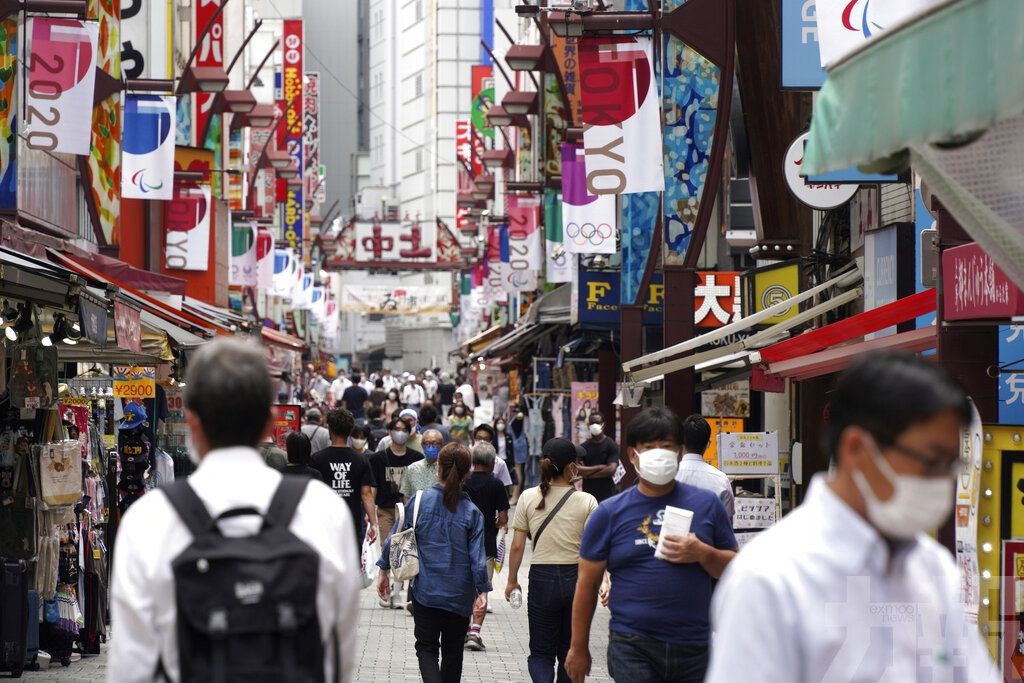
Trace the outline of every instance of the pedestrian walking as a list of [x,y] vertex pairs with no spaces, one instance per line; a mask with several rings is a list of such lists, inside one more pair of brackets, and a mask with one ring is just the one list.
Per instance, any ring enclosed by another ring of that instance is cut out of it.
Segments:
[[429,488],[438,483],[437,474],[437,459],[443,445],[443,439],[439,431],[432,429],[426,431],[422,436],[422,445],[424,458],[410,465],[405,472],[400,490],[405,504],[418,492]]
[[274,441],[271,435],[269,424],[266,433],[260,443],[256,446],[266,465],[278,471],[283,472],[287,466],[288,460],[286,452],[279,447]]
[[[472,464],[472,473],[463,486],[470,499],[483,514],[484,526],[484,540],[488,577],[489,581],[493,579],[497,549],[497,539],[498,529],[508,526],[509,501],[507,491],[495,475],[496,451],[490,442],[478,441],[471,450]],[[475,651],[487,650],[480,633],[487,613],[487,600],[484,604],[474,609],[470,626],[465,639],[466,648]]]
[[[473,445],[484,444],[490,445],[493,448],[497,438],[494,428],[488,424],[484,423],[474,427]],[[496,459],[493,471],[493,475],[510,493],[513,482],[511,475],[506,464],[503,460]]]
[[370,406],[377,408],[381,408],[388,396],[387,392],[384,388],[384,383],[382,379],[378,378],[373,381],[374,387],[369,396]]
[[466,404],[462,402],[460,394],[456,394],[455,402],[448,420],[449,431],[453,442],[466,446],[469,446],[471,442],[470,430],[472,425],[472,417]]
[[376,481],[368,460],[365,455],[357,452],[347,446],[355,426],[353,415],[343,408],[336,408],[328,413],[327,419],[331,442],[329,447],[313,455],[312,465],[320,474],[323,480],[346,504],[354,522],[354,533],[357,547],[361,548],[362,540],[367,534],[372,542],[376,541],[379,531],[374,492]]
[[495,437],[493,441],[499,460],[505,463],[506,468],[509,472],[512,482],[512,489],[510,493],[511,502],[514,506],[517,502],[522,488],[522,475],[521,468],[516,467],[513,441],[508,429],[507,421],[499,416],[493,423]]
[[[963,606],[960,574],[951,553],[928,535],[949,520],[955,497],[955,476],[961,471],[960,436],[971,421],[971,408],[960,387],[937,364],[905,352],[890,352],[860,358],[841,375],[830,398],[825,444],[833,465],[832,473],[815,475],[803,503],[774,526],[758,535],[727,569],[713,600],[713,622],[716,633],[708,682],[719,683],[738,681],[811,683],[821,681],[938,681],[992,683],[1003,680],[991,661],[977,624],[971,622]],[[743,657],[727,647],[727,643],[742,643]]]
[[583,490],[591,494],[600,502],[613,496],[616,492],[612,477],[619,465],[619,449],[615,441],[604,433],[605,421],[602,414],[596,411],[589,414],[587,438],[581,443],[585,454],[578,472],[583,478]]
[[288,463],[283,473],[293,475],[306,476],[320,481],[324,481],[319,471],[310,467],[312,448],[310,440],[306,435],[300,432],[291,432],[286,439],[286,448]]
[[438,394],[443,415],[446,419],[450,414],[451,410],[455,402],[454,397],[457,388],[455,384],[451,382],[450,374],[443,371],[440,375],[440,382],[438,386]]
[[327,429],[322,426],[322,414],[320,410],[316,408],[311,408],[306,411],[305,418],[306,422],[301,428],[301,432],[310,439],[312,447],[312,452],[315,453],[327,448],[330,444],[330,437]]
[[431,403],[423,407],[419,412],[419,423],[422,427],[424,433],[428,430],[436,430],[441,434],[445,445],[451,441],[451,436],[449,430],[441,424],[441,420],[437,410]]
[[[108,681],[134,683],[163,678],[170,681],[211,681],[244,671],[250,680],[351,680],[355,654],[360,562],[351,542],[352,520],[344,505],[322,483],[299,477],[285,477],[267,466],[255,446],[270,425],[273,390],[262,349],[237,339],[211,341],[191,356],[184,395],[185,415],[199,466],[192,476],[148,493],[132,505],[122,518],[114,551],[111,596],[112,623],[118,634],[109,644]],[[287,607],[289,633],[281,631],[282,607]]]
[[586,523],[599,504],[592,495],[575,489],[571,482],[577,475],[578,461],[583,457],[582,450],[567,439],[553,438],[544,444],[540,463],[541,479],[539,486],[523,490],[512,523],[514,534],[507,563],[509,570],[505,596],[510,601],[513,591],[522,590],[518,578],[525,551],[527,538],[531,538],[533,551],[529,574],[529,591],[527,603],[529,626],[529,646],[528,667],[533,683],[566,682],[570,680],[564,667],[571,640],[573,600],[576,588],[581,541]]
[[393,414],[401,410],[402,405],[399,400],[399,393],[397,388],[393,388],[388,391],[387,397],[383,405],[383,414],[386,420],[390,420]]
[[381,409],[372,406],[367,412],[368,420],[366,424],[369,434],[367,446],[370,451],[376,451],[380,441],[388,435],[387,423],[391,418],[385,418]]
[[367,425],[355,425],[353,428],[349,438],[349,446],[355,452],[367,458],[373,453],[369,446],[371,439],[371,432]]
[[353,384],[346,389],[340,398],[340,404],[350,412],[357,421],[364,421],[366,407],[369,400],[369,395],[366,389],[361,385],[362,379],[359,374],[355,374],[352,378]]
[[[601,503],[586,526],[580,548],[579,577],[573,608],[572,641],[565,667],[572,681],[582,681],[590,671],[589,635],[598,596],[606,568],[611,578],[610,606],[611,614],[607,662],[612,679],[620,682],[701,683],[708,665],[710,636],[709,613],[712,587],[736,553],[737,544],[727,512],[716,494],[675,481],[683,444],[682,421],[666,408],[650,408],[641,412],[628,427],[627,438],[631,459],[640,477],[636,486]],[[663,534],[663,524],[672,507],[692,512],[690,531],[687,536]]]
[[417,495],[418,501],[412,501],[402,529],[394,529],[385,542],[378,565],[382,569],[377,578],[378,595],[383,603],[392,599],[389,578],[391,540],[395,532],[415,527],[414,535],[419,549],[419,571],[409,590],[414,620],[415,646],[421,677],[425,683],[455,683],[461,680],[464,650],[464,639],[474,607],[485,605],[486,595],[491,589],[486,568],[483,515],[461,488],[470,471],[471,457],[468,449],[458,444],[449,444],[442,449],[438,458],[438,483]]
[[[399,412],[398,416],[406,421],[411,430],[407,441],[405,445],[409,449],[422,454],[422,431],[419,426],[417,410],[406,408]],[[380,440],[375,450],[380,451],[384,450],[391,446],[393,441],[390,433]]]
[[704,460],[704,454],[710,442],[711,428],[708,422],[699,414],[694,414],[683,420],[683,438],[685,451],[676,478],[679,482],[711,491],[719,497],[725,507],[730,520],[734,518],[734,495],[731,482],[725,473]]

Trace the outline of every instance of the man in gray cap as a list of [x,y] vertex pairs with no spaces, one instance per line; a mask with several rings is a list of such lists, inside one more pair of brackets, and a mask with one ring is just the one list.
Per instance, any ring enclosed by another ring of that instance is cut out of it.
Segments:
[[301,432],[310,439],[312,448],[312,453],[317,453],[329,447],[331,444],[330,436],[328,430],[322,426],[322,415],[319,409],[315,408],[310,408],[305,415],[306,423],[301,428]]

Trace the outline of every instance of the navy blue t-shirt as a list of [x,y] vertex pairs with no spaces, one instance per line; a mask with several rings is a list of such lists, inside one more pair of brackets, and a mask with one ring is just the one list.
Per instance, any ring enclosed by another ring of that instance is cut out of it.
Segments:
[[610,631],[638,635],[665,643],[692,646],[709,645],[710,628],[709,613],[713,579],[699,563],[676,564],[654,557],[666,505],[691,510],[694,514],[690,530],[703,542],[723,551],[738,548],[728,515],[719,498],[709,491],[678,483],[673,491],[662,497],[646,497],[635,487],[602,502],[588,520],[583,534],[580,551],[581,559],[606,563],[612,579]]

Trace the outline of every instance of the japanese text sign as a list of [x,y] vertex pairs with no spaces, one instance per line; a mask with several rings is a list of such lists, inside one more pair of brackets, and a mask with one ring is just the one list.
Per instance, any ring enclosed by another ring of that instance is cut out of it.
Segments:
[[736,497],[734,501],[735,511],[732,525],[736,529],[763,529],[774,525],[777,520],[777,507],[775,498],[745,497]]
[[735,272],[698,272],[699,284],[694,288],[695,302],[695,323],[698,327],[711,328],[720,327],[737,320],[741,317],[741,297],[740,274]]
[[946,249],[942,255],[942,271],[948,284],[943,288],[944,318],[948,320],[991,319],[1007,318],[1024,315],[1024,296],[1021,291],[1006,275],[983,249],[975,243]]
[[437,262],[437,227],[434,221],[407,221],[376,221],[355,223],[355,258],[356,262],[375,263],[402,263]]
[[745,433],[727,433],[719,434],[718,453],[721,470],[728,474],[779,475],[779,452],[777,432],[747,432]]
[[[199,67],[221,67],[225,66],[224,53],[224,14],[220,13],[216,18],[209,31],[204,38],[195,57],[195,65]],[[206,130],[207,122],[214,114],[213,107],[216,93],[195,93],[196,108],[193,130],[198,138]],[[195,10],[195,21],[193,25],[197,34],[207,26],[217,12],[223,0],[194,0]],[[196,139],[196,144],[201,147],[205,146],[205,140]]]
[[[284,21],[283,56],[283,86],[285,123],[279,129],[284,139],[284,147],[287,152],[296,162],[301,174],[304,168],[303,101],[303,84],[304,78],[303,55],[303,21],[298,19],[289,19]],[[302,184],[296,185],[286,184],[284,215],[284,239],[288,247],[295,249],[301,257],[303,246],[305,208]]]

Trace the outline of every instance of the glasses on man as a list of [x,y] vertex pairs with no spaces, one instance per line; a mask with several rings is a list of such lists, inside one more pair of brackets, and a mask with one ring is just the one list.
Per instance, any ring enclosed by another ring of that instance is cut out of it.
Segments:
[[962,461],[958,454],[953,457],[947,456],[938,458],[899,443],[893,443],[886,446],[882,450],[889,449],[894,450],[922,466],[922,474],[927,477],[956,476],[962,470]]

